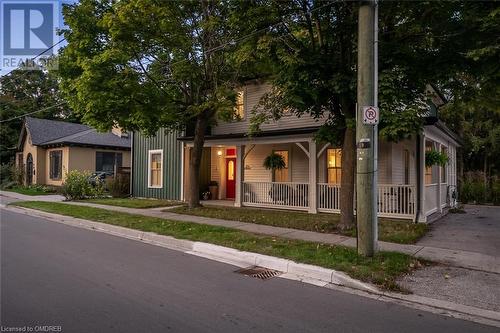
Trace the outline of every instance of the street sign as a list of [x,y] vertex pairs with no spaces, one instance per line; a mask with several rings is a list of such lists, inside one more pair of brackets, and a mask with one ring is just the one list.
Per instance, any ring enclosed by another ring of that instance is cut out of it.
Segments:
[[363,123],[366,124],[374,125],[378,124],[379,120],[379,111],[378,107],[370,106],[367,106],[363,107]]

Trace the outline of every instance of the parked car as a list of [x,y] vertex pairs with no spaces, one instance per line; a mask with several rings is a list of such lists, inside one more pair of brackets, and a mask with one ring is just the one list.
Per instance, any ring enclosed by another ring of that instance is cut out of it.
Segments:
[[104,183],[106,179],[106,178],[114,176],[112,172],[100,171],[101,172],[96,172],[92,173],[89,177],[89,183],[94,186],[96,186],[98,181],[102,183]]

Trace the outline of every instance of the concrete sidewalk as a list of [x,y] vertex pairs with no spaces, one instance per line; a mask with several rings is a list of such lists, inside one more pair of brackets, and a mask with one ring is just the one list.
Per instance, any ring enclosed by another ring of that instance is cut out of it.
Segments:
[[[277,237],[351,247],[356,247],[356,239],[350,237],[334,234],[319,233],[294,229],[255,224],[242,222],[172,213],[164,210],[171,207],[148,209],[139,209],[80,202],[65,202],[68,204],[92,207],[126,213],[186,222],[227,227],[249,232]],[[500,256],[492,256],[474,252],[441,248],[428,246],[399,244],[379,241],[379,250],[400,252],[420,258],[453,266],[466,268],[500,274]],[[44,196],[26,196],[11,192],[0,191],[0,195],[23,200],[62,201],[55,198],[43,198]]]

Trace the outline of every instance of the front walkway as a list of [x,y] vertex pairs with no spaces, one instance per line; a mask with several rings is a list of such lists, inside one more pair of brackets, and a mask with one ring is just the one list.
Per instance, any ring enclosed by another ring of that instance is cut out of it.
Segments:
[[[141,209],[112,206],[80,202],[66,202],[69,204],[87,206],[120,212],[187,222],[227,227],[249,232],[277,237],[315,242],[326,244],[356,247],[356,239],[350,237],[334,234],[329,234],[306,231],[288,228],[277,227],[234,221],[203,217],[179,214],[164,211],[160,208],[150,209]],[[379,250],[400,252],[421,258],[454,266],[475,269],[500,274],[500,254],[491,255],[456,249],[450,249],[439,247],[423,245],[419,244],[415,245],[406,245],[379,241]],[[16,193],[0,191],[0,195],[4,196],[13,197],[22,200],[41,200],[43,196],[24,196]],[[55,201],[53,200],[43,200],[46,201]],[[164,209],[171,208],[166,206]]]

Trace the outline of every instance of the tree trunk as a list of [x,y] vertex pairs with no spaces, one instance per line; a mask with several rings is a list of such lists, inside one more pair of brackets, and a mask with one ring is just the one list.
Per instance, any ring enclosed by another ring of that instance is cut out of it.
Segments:
[[345,131],[342,153],[341,175],[340,208],[341,214],[339,228],[343,230],[349,229],[355,227],[354,214],[354,208],[353,201],[354,197],[356,161],[355,156],[356,156],[355,141],[355,129],[348,126]]
[[204,143],[205,139],[205,132],[208,125],[208,117],[202,114],[197,117],[194,135],[193,143],[193,147],[191,151],[189,167],[189,192],[187,193],[188,201],[188,208],[195,208],[200,206],[200,169],[203,150]]

